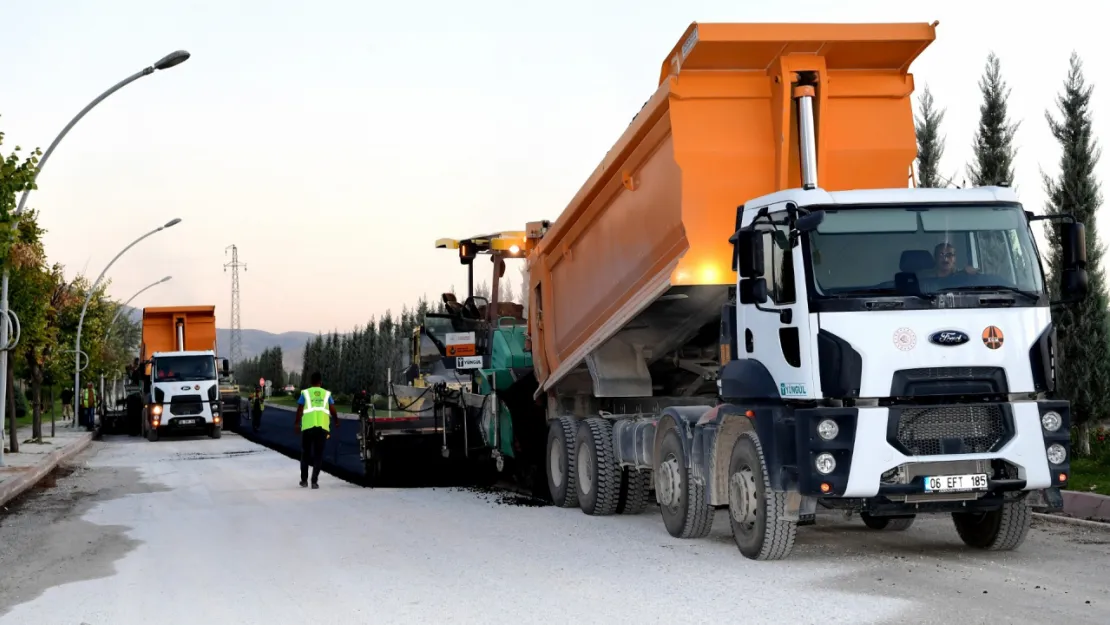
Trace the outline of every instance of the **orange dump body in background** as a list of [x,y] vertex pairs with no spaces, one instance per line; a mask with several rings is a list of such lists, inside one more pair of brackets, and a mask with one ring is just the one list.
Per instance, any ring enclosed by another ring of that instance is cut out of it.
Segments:
[[214,306],[180,306],[176,307],[149,307],[143,309],[142,333],[140,361],[146,361],[154,352],[177,351],[177,326],[179,321],[184,324],[183,336],[184,340],[183,351],[193,351],[216,350],[216,323]]
[[[800,185],[797,117],[790,91],[799,71],[816,73],[817,180],[824,190],[907,187],[917,148],[910,97],[914,88],[908,66],[935,39],[935,24],[692,24],[662,65],[660,86],[529,256],[530,328],[537,379],[545,390],[582,364],[589,354],[618,334],[641,349],[647,362],[660,358],[718,317],[729,287],[735,285],[730,238],[737,226],[737,208],[753,198]],[[666,294],[692,302],[680,315],[645,315]],[[674,327],[652,330],[644,326],[661,323]]]

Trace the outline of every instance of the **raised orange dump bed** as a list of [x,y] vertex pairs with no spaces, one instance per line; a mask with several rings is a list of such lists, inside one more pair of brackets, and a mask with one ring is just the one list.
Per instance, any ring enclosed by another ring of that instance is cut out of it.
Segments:
[[183,326],[184,351],[216,350],[216,323],[214,306],[178,306],[176,307],[149,307],[143,309],[141,355],[142,362],[149,359],[154,352],[177,351],[177,327],[180,321]]
[[[587,355],[619,332],[669,290],[681,287],[715,287],[714,292],[735,284],[729,239],[736,228],[737,208],[749,200],[779,190],[800,186],[799,152],[792,87],[799,71],[816,74],[817,181],[824,190],[908,187],[916,143],[910,97],[914,86],[909,64],[935,39],[935,24],[695,24],[691,25],[664,61],[657,90],[529,256],[530,318],[536,372],[542,388],[549,387],[583,362]],[[705,311],[707,324],[720,308]],[[719,295],[705,301],[717,305]]]

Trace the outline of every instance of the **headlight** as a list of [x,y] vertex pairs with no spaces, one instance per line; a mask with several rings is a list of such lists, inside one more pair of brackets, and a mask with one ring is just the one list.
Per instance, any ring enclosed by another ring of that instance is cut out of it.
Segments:
[[819,423],[817,430],[820,437],[827,441],[833,440],[838,434],[839,428],[835,421],[829,419],[825,419]]
[[815,466],[818,472],[822,474],[828,474],[835,470],[836,462],[832,455],[828,453],[823,453],[818,455],[815,461]]
[[162,412],[162,406],[160,405],[153,405],[151,409],[151,413],[154,415],[160,415]]
[[1047,458],[1051,464],[1061,464],[1067,459],[1067,453],[1065,448],[1056,442],[1047,448]]
[[1056,411],[1050,411],[1041,416],[1041,422],[1044,429],[1050,432],[1055,432],[1062,426],[1062,418]]

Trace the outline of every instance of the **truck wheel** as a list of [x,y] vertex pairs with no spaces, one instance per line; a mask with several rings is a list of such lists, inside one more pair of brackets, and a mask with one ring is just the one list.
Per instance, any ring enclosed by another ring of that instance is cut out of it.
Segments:
[[729,468],[729,513],[734,539],[740,551],[745,557],[755,560],[776,560],[786,558],[793,548],[797,526],[797,522],[785,520],[787,493],[773,491],[769,482],[764,455],[758,437],[752,432],[743,432],[733,446]]
[[911,527],[915,520],[915,515],[899,517],[874,516],[867,512],[861,512],[860,516],[864,523],[868,528],[876,530],[903,531]]
[[645,470],[638,470],[631,468],[626,468],[621,471],[622,475],[620,494],[616,512],[620,514],[634,515],[642,513],[649,503],[649,498],[651,493],[652,475],[651,471]]
[[548,488],[554,504],[559,507],[570,508],[578,506],[577,475],[575,452],[575,421],[568,417],[561,417],[549,423],[546,451],[547,478]]
[[209,436],[214,439],[220,439],[222,435],[222,426],[217,424],[213,424],[209,433]]
[[1000,509],[982,513],[953,513],[952,517],[958,534],[966,545],[976,548],[995,551],[1007,551],[1017,549],[1024,541],[1030,528],[1032,517],[1032,510],[1025,499],[1013,501],[1005,501]]
[[704,485],[693,483],[688,479],[688,472],[684,450],[678,431],[672,428],[665,432],[660,447],[660,460],[654,471],[656,496],[667,531],[674,537],[683,538],[699,538],[707,536],[712,528],[714,510],[707,504]]
[[615,514],[619,500],[621,480],[621,469],[615,459],[612,446],[612,428],[608,421],[599,417],[591,417],[580,422],[576,437],[576,482],[579,505],[586,514],[594,516],[602,516]]
[[151,442],[157,442],[159,437],[157,429],[149,426],[146,435],[147,440]]

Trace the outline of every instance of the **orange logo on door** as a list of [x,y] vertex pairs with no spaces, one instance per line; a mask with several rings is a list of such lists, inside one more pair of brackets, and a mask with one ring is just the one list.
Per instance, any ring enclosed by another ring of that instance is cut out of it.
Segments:
[[986,347],[993,350],[1001,347],[1004,342],[1004,335],[1001,329],[992,325],[983,330],[982,335],[982,339]]

